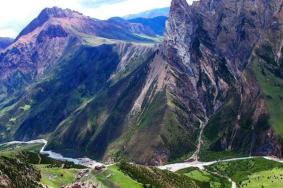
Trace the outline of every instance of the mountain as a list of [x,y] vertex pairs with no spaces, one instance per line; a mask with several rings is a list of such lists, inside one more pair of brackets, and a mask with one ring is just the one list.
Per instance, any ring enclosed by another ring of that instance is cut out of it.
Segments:
[[0,50],[3,49],[5,49],[7,47],[12,43],[14,39],[2,37],[0,37]]
[[167,17],[163,16],[157,16],[159,17],[149,18],[139,18],[129,19],[128,21],[132,23],[139,23],[145,26],[147,26],[152,29],[155,34],[162,36],[164,35],[166,22],[167,21]]
[[[74,11],[56,8],[46,9],[24,29],[9,47],[0,53],[0,77],[1,87],[0,104],[1,108],[0,121],[0,141],[15,139],[27,140],[39,137],[50,137],[58,133],[61,124],[79,110],[98,97],[107,97],[105,92],[111,89],[115,92],[110,95],[113,99],[112,104],[103,99],[105,110],[101,113],[111,113],[115,103],[121,103],[122,97],[130,90],[131,100],[135,99],[133,92],[138,92],[131,84],[142,84],[142,78],[146,71],[147,64],[155,53],[160,37],[148,26],[138,23],[132,23],[125,20],[115,18],[104,21],[93,19]],[[81,129],[73,130],[73,136],[66,134],[66,139],[80,139],[77,144],[80,145],[83,140],[91,142],[91,137],[79,138],[77,134]],[[83,130],[82,135],[90,133],[96,125],[92,124],[88,129]],[[126,110],[130,109],[130,101],[124,101]],[[121,122],[124,117],[128,114],[121,114]],[[105,120],[102,116],[101,123]],[[82,121],[82,130],[84,125]]]
[[157,165],[180,159],[201,160],[216,160],[233,156],[266,155],[282,156],[282,107],[283,72],[282,43],[283,4],[281,0],[248,0],[244,1],[224,0],[207,0],[195,1],[190,7],[186,0],[173,0],[171,6],[163,43],[158,43],[154,38],[158,36],[157,30],[152,29],[150,20],[126,20],[119,18],[114,18],[104,21],[92,19],[73,11],[55,8],[45,10],[23,30],[14,43],[0,55],[0,78],[1,82],[0,141],[44,138],[49,140],[47,148],[69,156],[88,156],[99,160],[110,161],[124,159],[144,164]]
[[38,17],[31,22],[19,35],[13,44],[5,51],[0,54],[0,65],[1,69],[0,82],[2,86],[0,90],[0,101],[8,95],[20,90],[30,84],[35,79],[41,76],[58,61],[65,51],[69,51],[74,46],[82,44],[89,45],[98,45],[102,43],[113,43],[119,41],[146,43],[154,43],[157,35],[152,29],[139,23],[117,22],[96,20],[85,16],[77,12],[69,10],[65,10],[55,7],[43,10]]
[[206,0],[195,2],[190,7],[185,0],[174,0],[172,4],[164,44],[164,52],[168,62],[173,69],[172,71],[175,84],[171,83],[170,92],[181,111],[186,113],[177,113],[180,120],[185,119],[190,126],[195,124],[201,137],[199,144],[201,148],[194,153],[202,158],[208,156],[218,156],[227,154],[268,155],[282,156],[282,133],[279,129],[282,125],[281,117],[282,111],[278,105],[282,104],[281,96],[282,84],[282,24],[283,20],[282,1],[276,0],[266,2],[261,0],[251,1],[234,1],[226,0],[214,1]]
[[162,16],[163,17],[168,17],[170,8],[168,7],[163,8],[155,9],[143,12],[136,14],[129,15],[124,17],[126,19],[144,18],[153,18]]
[[120,25],[124,27],[122,28],[128,28],[133,32],[143,35],[146,34],[149,36],[158,36],[163,37],[165,29],[166,21],[167,21],[167,17],[161,16],[160,17],[148,18],[139,18],[126,20],[122,18],[118,17],[111,18],[108,20],[109,22],[114,24],[115,23]]

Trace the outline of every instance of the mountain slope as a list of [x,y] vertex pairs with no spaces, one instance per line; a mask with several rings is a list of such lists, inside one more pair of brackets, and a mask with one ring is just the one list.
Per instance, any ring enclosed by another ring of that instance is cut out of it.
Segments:
[[13,41],[15,39],[8,38],[0,37],[0,50],[3,49],[4,49],[10,45]]
[[165,25],[166,23],[167,17],[161,16],[160,17],[150,18],[141,18],[126,20],[122,18],[118,17],[114,17],[109,19],[108,22],[112,24],[118,24],[125,29],[126,28],[131,31],[131,32],[136,33],[144,37],[146,37],[146,35],[153,38],[158,36],[161,37],[162,37],[165,29]]
[[[185,0],[173,0],[163,43],[158,45],[150,45],[148,40],[157,33],[149,27],[152,23],[137,18],[134,24],[116,17],[106,21],[90,20],[76,12],[56,11],[55,18],[51,19],[51,28],[45,26],[50,20],[37,28],[32,24],[20,34],[13,50],[2,53],[2,59],[10,58],[10,64],[0,64],[6,68],[1,75],[11,93],[19,91],[18,87],[29,86],[7,99],[3,88],[0,118],[1,140],[19,139],[26,140],[42,137],[49,139],[48,148],[69,155],[87,155],[100,160],[111,161],[125,158],[138,163],[157,165],[182,158],[194,160],[203,159],[208,155],[216,158],[223,157],[227,154],[248,155],[274,155],[282,157],[282,109],[282,40],[283,4],[281,0],[264,1],[260,0],[237,1],[231,0],[201,0],[189,6]],[[31,40],[43,45],[37,52],[42,61],[30,60],[33,55],[26,57],[27,51],[22,52],[20,46]],[[34,21],[38,26],[41,21]],[[30,75],[34,77],[21,79]],[[40,49],[48,52],[40,53]],[[36,20],[42,20],[40,15]],[[20,70],[20,74],[13,71]],[[53,9],[50,14],[54,16]]]
[[161,17],[165,16],[163,17],[168,17],[170,8],[168,7],[163,8],[155,9],[143,12],[137,14],[129,15],[124,17],[125,19],[129,19],[144,18],[153,18],[163,16]]
[[[43,10],[38,17],[31,22],[19,35],[14,43],[7,49],[0,54],[0,60],[1,72],[0,81],[2,86],[0,90],[0,101],[6,96],[22,89],[31,83],[35,79],[41,76],[58,61],[65,51],[69,51],[72,46],[83,44],[94,45],[98,45],[104,43],[112,43],[120,40],[129,42],[152,43],[154,42],[155,33],[151,31],[149,38],[148,36],[147,28],[141,24],[135,24],[128,23],[129,27],[124,29],[123,24],[119,23],[114,23],[107,21],[96,20],[85,16],[77,12],[62,9],[54,7]],[[135,27],[138,25],[141,29],[137,32],[131,29]],[[139,36],[141,35],[146,37]]]
[[151,28],[155,34],[162,36],[164,35],[165,27],[167,19],[167,17],[163,16],[157,16],[159,17],[149,18],[139,18],[129,19],[128,21],[132,23],[140,23]]
[[[188,101],[187,110],[196,106],[200,108],[191,110],[191,114],[199,118],[205,127],[201,157],[217,152],[234,151],[241,153],[281,156],[280,131],[276,130],[276,124],[272,122],[273,116],[268,100],[276,100],[266,98],[263,93],[264,89],[250,67],[257,66],[254,57],[257,50],[262,48],[263,43],[268,42],[270,46],[262,50],[260,58],[267,58],[264,63],[272,67],[272,71],[279,70],[282,44],[282,2],[277,0],[267,2],[261,1],[247,1],[243,2],[225,1],[211,1],[207,0],[196,2],[190,7],[186,1],[172,1],[171,12],[165,42],[165,48],[169,62],[178,67],[178,74],[189,79],[178,87],[182,91],[189,87],[189,93],[180,93],[179,100],[183,102]],[[278,78],[273,77],[272,81],[280,80],[280,74]],[[277,37],[277,41],[269,37],[271,36]],[[280,108],[276,107],[276,111],[280,114]],[[191,99],[186,100],[190,92]],[[176,93],[176,88],[172,91]],[[195,102],[197,104],[189,104]]]
[[33,167],[32,165],[24,163],[18,160],[8,158],[4,157],[0,157],[0,168],[1,166],[0,173],[0,187],[7,188],[19,188],[23,187],[38,188],[42,188],[43,186],[38,183],[41,177],[40,172]]
[[[1,81],[2,83],[0,124],[1,132],[1,140],[19,139],[26,140],[35,138],[41,136],[47,136],[57,129],[58,125],[69,116],[78,108],[85,105],[88,101],[95,97],[100,91],[118,83],[128,77],[147,60],[147,58],[153,54],[155,50],[153,38],[157,35],[145,25],[138,23],[133,23],[122,21],[126,23],[114,22],[111,20],[103,21],[91,19],[73,11],[56,8],[46,9],[21,32],[14,43],[0,55],[1,64]],[[127,23],[128,28],[123,27]]]

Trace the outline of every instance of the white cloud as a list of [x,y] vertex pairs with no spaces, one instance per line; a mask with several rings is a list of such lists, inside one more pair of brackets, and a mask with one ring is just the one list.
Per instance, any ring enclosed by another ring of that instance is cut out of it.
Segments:
[[106,19],[110,17],[117,16],[122,16],[130,14],[138,13],[146,10],[165,7],[170,5],[171,0],[109,0],[105,0],[105,4],[102,0],[1,0],[0,13],[0,36],[4,36],[15,37],[20,31],[26,25],[39,14],[41,10],[47,7],[51,7],[56,6],[63,8],[69,8],[80,12],[91,17],[102,19]]
[[7,28],[0,28],[0,36],[3,37],[14,37],[18,34],[16,30],[15,29]]
[[83,10],[86,14],[95,17],[99,18],[104,19],[115,16],[124,16],[130,14],[136,13],[155,8],[160,8],[165,7],[170,5],[170,0],[129,0],[118,3],[105,5],[97,8],[95,10],[86,8],[87,9]]

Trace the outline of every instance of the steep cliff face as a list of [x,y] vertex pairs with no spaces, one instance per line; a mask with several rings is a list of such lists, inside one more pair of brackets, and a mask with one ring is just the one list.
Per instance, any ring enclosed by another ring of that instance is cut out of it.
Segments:
[[[174,98],[183,103],[192,118],[187,120],[188,124],[193,124],[198,119],[205,123],[206,127],[204,131],[202,153],[207,155],[207,150],[212,152],[229,151],[235,151],[250,154],[274,155],[281,156],[281,146],[280,141],[281,133],[278,129],[281,125],[277,115],[281,112],[280,108],[269,105],[275,101],[281,103],[277,96],[271,99],[266,96],[266,90],[262,79],[268,79],[268,77],[260,78],[260,70],[264,75],[264,71],[253,67],[267,66],[271,72],[273,82],[278,83],[278,91],[282,87],[280,75],[280,61],[282,45],[282,1],[277,0],[271,1],[243,1],[223,0],[217,1],[203,0],[195,2],[190,7],[185,0],[176,0],[172,2],[171,12],[167,26],[167,31],[163,48],[165,56],[173,71],[175,77],[181,80],[172,82],[169,92],[175,94]],[[263,59],[264,63],[261,62],[258,58]]]
[[[204,159],[208,156],[247,155],[275,155],[281,157],[282,149],[282,113],[283,69],[282,0],[207,0],[195,1],[191,6],[184,0],[173,0],[163,43],[157,46],[147,44],[154,34],[154,30],[145,29],[149,27],[138,22],[133,24],[120,18],[114,18],[107,21],[92,20],[76,12],[54,12],[48,9],[48,22],[40,23],[46,17],[44,12],[21,33],[16,42],[0,55],[1,64],[3,72],[0,76],[4,84],[2,98],[6,96],[8,89],[18,90],[16,86],[28,85],[25,91],[2,102],[3,110],[0,111],[0,140],[18,139],[27,140],[42,137],[49,139],[49,148],[70,155],[87,155],[97,159],[110,160],[124,158],[140,163],[153,164],[160,164],[180,158]],[[29,50],[36,47],[36,56]],[[142,32],[147,38],[139,37]],[[28,81],[36,78],[36,82]],[[39,24],[39,29],[33,26]]]
[[[130,64],[135,68],[125,74],[119,71],[111,76],[111,84],[101,90],[98,95],[83,105],[62,121],[51,137],[60,139],[51,143],[49,148],[68,151],[79,151],[104,160],[123,157],[142,163],[159,164],[176,158],[190,156],[194,159],[204,158],[206,154],[221,154],[226,153],[273,155],[281,156],[281,109],[278,105],[282,103],[281,91],[282,87],[282,2],[278,0],[268,1],[261,1],[203,0],[195,2],[190,7],[185,0],[173,0],[167,25],[164,43],[156,51],[151,53],[139,63]],[[126,50],[127,54],[140,54],[141,48],[135,49],[131,47]],[[125,70],[122,61],[118,66],[118,70]],[[118,52],[127,49],[120,46]],[[121,58],[126,60],[129,55],[125,55]]]

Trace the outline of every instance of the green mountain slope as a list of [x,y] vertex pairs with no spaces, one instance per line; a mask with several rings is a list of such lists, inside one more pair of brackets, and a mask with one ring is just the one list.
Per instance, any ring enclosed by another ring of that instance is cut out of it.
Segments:
[[43,187],[37,182],[39,181],[41,177],[40,172],[30,165],[17,160],[4,157],[0,157],[0,187],[7,188],[19,188],[26,187],[35,188],[39,188]]
[[158,165],[179,159],[208,160],[245,155],[269,155],[282,156],[281,97],[282,81],[282,2],[278,0],[266,2],[259,0],[250,0],[239,2],[222,0],[216,1],[203,0],[190,6],[185,0],[173,0],[164,39],[160,45],[157,34],[147,28],[149,23],[143,24],[144,20],[134,23],[118,18],[113,18],[106,21],[91,19],[73,11],[55,8],[46,10],[27,27],[10,47],[0,54],[1,69],[0,80],[0,141],[19,139],[24,140],[39,138],[45,138],[49,140],[48,148],[70,156],[89,156],[97,160],[114,161],[125,159],[143,164]]

